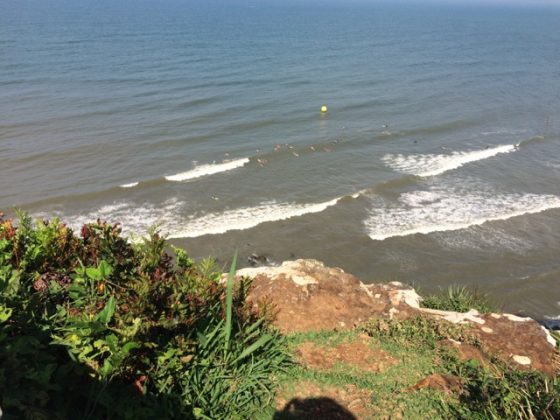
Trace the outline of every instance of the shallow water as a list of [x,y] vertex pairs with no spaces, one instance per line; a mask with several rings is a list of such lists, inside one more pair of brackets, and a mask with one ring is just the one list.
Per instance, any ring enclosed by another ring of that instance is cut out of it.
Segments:
[[[474,285],[489,293],[507,309],[539,317],[560,315],[560,228],[560,8],[322,3],[131,1],[4,1],[0,3],[0,209],[21,207],[38,216],[58,215],[74,226],[99,217],[122,222],[128,232],[144,232],[153,223],[197,257],[213,254],[224,262],[238,249],[243,260],[252,253],[264,254],[276,262],[297,257],[316,258],[356,274],[368,281],[402,280],[429,292],[452,283]],[[324,115],[319,110],[324,103],[330,110]]]

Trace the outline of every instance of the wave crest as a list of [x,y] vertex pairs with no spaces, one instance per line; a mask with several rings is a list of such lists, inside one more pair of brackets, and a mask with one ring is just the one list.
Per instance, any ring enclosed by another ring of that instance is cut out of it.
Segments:
[[185,226],[178,231],[170,232],[169,238],[190,238],[213,234],[222,234],[234,230],[246,230],[266,222],[280,221],[307,214],[318,213],[338,203],[344,197],[340,197],[329,201],[321,203],[309,204],[279,203],[273,202],[263,203],[253,207],[246,207],[233,210],[229,210],[222,213],[210,213],[198,218],[187,221]]
[[191,170],[173,175],[165,176],[165,180],[179,182],[211,175],[232,170],[246,165],[250,161],[249,157],[216,164],[208,164],[197,166]]
[[521,215],[538,213],[553,208],[560,208],[560,197],[552,195],[520,194],[493,194],[489,192],[477,195],[472,193],[450,192],[434,190],[430,191],[419,191],[402,194],[398,203],[392,207],[376,206],[370,210],[370,215],[364,222],[367,233],[372,240],[382,240],[393,237],[462,229],[492,221],[505,220]]
[[420,177],[426,177],[438,175],[448,171],[456,169],[468,163],[485,159],[504,153],[509,153],[517,150],[518,145],[503,145],[482,150],[467,152],[454,152],[450,154],[418,154],[414,155],[388,154],[382,158],[383,162],[395,170]]

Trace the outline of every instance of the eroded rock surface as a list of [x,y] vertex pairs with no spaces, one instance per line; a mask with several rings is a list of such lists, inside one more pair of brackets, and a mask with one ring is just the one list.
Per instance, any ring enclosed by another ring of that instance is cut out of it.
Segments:
[[372,317],[397,317],[402,319],[420,314],[457,323],[470,325],[472,331],[479,339],[485,351],[521,368],[533,368],[553,375],[557,368],[557,354],[554,340],[536,321],[507,314],[479,314],[475,309],[465,313],[420,308],[421,298],[414,290],[398,282],[366,285],[354,276],[338,268],[331,268],[316,260],[285,261],[280,267],[261,267],[238,270],[237,275],[253,278],[253,288],[248,298],[254,305],[259,306],[260,302],[267,301],[275,305],[278,311],[275,324],[284,333],[310,331],[351,329]]

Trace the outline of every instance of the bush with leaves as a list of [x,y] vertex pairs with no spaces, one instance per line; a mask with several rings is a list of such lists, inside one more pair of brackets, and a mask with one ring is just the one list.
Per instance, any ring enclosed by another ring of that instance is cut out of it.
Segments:
[[[84,226],[79,237],[58,220],[33,222],[26,214],[20,214],[18,223],[0,218],[0,406],[8,419],[10,415],[38,418],[247,418],[270,399],[274,382],[273,374],[288,364],[288,355],[279,334],[245,304],[245,297],[250,285],[245,279],[234,283],[233,270],[226,282],[221,282],[221,272],[206,261],[197,265],[182,249],[174,248],[175,258],[169,255],[167,242],[154,230],[141,244],[132,244],[121,235],[120,226],[98,221]],[[71,390],[71,399],[64,396],[65,390]]]

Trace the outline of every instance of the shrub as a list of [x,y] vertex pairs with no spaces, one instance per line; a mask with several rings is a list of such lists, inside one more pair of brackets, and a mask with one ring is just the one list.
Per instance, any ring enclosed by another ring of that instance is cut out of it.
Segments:
[[289,359],[280,336],[244,303],[250,285],[247,280],[234,282],[232,273],[225,284],[221,280],[221,273],[207,260],[200,266],[190,259],[184,250],[174,248],[175,259],[168,252],[167,242],[153,229],[141,244],[133,245],[121,235],[121,227],[100,221],[83,226],[79,237],[57,220],[32,222],[26,214],[20,214],[19,223],[0,218],[0,403],[5,417],[54,418],[246,418],[270,398],[273,382],[272,372],[281,370]]

